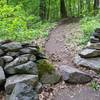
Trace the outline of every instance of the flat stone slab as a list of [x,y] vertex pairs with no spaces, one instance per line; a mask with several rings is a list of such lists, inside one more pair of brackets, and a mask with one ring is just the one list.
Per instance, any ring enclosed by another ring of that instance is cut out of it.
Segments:
[[82,84],[90,82],[92,80],[91,76],[90,76],[87,74],[75,68],[69,67],[71,66],[63,65],[59,67],[59,70],[61,74],[64,81],[69,83],[78,84]]
[[74,60],[74,63],[78,66],[86,67],[87,68],[95,71],[100,72],[100,57],[92,58],[84,59],[86,58],[81,58],[81,57],[77,55]]
[[89,41],[86,47],[91,49],[95,49],[100,50],[100,43],[91,43]]
[[91,58],[95,57],[100,56],[100,50],[92,49],[85,48],[87,49],[83,49],[79,54],[81,57],[86,58]]
[[62,89],[57,92],[52,100],[100,100],[100,91],[94,91],[92,88],[88,87],[82,87],[84,88],[70,90],[66,89]]

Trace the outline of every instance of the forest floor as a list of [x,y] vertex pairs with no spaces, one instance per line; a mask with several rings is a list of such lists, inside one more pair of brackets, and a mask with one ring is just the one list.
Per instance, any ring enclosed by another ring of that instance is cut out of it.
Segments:
[[[79,45],[79,38],[82,33],[80,30],[79,22],[71,22],[71,23],[65,20],[62,20],[55,28],[51,30],[49,34],[48,39],[45,44],[45,52],[47,55],[50,61],[54,64],[56,69],[61,65],[67,65],[71,67],[76,67],[72,62],[75,55],[81,48]],[[83,85],[79,85],[81,84],[75,85],[67,84],[63,81],[53,86],[51,86],[47,85],[47,90],[44,90],[40,96],[40,100],[100,100],[100,90],[93,90],[93,88],[89,86],[92,84],[90,83]],[[96,73],[83,68],[79,68],[80,70],[85,71],[85,72],[90,74],[93,75]]]

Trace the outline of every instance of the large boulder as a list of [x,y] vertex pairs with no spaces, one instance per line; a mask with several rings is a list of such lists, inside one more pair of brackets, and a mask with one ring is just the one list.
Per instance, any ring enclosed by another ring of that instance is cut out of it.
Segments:
[[81,57],[77,55],[74,60],[74,63],[78,66],[86,67],[87,68],[95,71],[100,72],[100,57],[92,58],[84,59],[86,58],[81,58]]
[[5,80],[5,75],[2,67],[0,65],[0,85],[4,84]]
[[7,66],[4,68],[6,73],[9,74],[36,74],[34,75],[38,74],[38,72],[37,65],[33,62],[31,61],[27,61],[29,62],[19,65],[15,66]]
[[32,85],[28,85],[24,83],[16,83],[16,84],[10,96],[6,96],[6,100],[39,100],[38,95],[33,89],[33,86]]
[[86,47],[91,49],[95,49],[100,50],[100,43],[91,43],[89,41]]
[[43,74],[40,80],[43,84],[55,84],[59,82],[61,78],[60,74],[56,71],[52,71],[51,73],[47,73]]
[[91,49],[85,48],[87,49],[83,49],[79,54],[81,57],[86,58],[90,58],[100,56],[100,50],[92,49]]
[[30,86],[30,85],[34,87],[35,87],[36,83],[37,85],[38,80],[38,76],[36,75],[30,75],[25,74],[21,75],[15,75],[11,77],[9,77],[6,81],[5,88],[7,95],[10,95],[15,87],[16,84],[19,83],[24,83]]
[[90,82],[92,80],[91,76],[90,76],[87,74],[75,68],[69,67],[71,66],[63,65],[59,67],[59,70],[61,74],[64,81],[69,83],[76,84],[82,84]]
[[22,48],[22,45],[20,43],[16,42],[9,42],[11,43],[7,43],[0,46],[0,48],[1,48],[7,51],[16,51]]

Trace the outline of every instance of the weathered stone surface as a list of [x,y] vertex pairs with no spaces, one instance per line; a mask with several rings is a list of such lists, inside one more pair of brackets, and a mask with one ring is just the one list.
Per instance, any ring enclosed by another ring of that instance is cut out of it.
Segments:
[[14,88],[17,83],[24,83],[30,86],[30,85],[34,87],[37,83],[38,79],[38,76],[36,75],[30,75],[25,74],[21,75],[15,75],[11,77],[9,77],[6,81],[5,88],[6,92],[8,95],[11,94]]
[[4,53],[2,49],[0,49],[0,55],[1,57]]
[[64,81],[69,83],[78,84],[82,84],[90,82],[92,79],[90,76],[83,72],[75,68],[69,67],[71,66],[63,65],[59,67],[59,70],[61,74]]
[[21,54],[18,52],[9,52],[5,55],[10,56],[11,56],[15,58],[19,56]]
[[5,61],[4,62],[8,63],[12,61],[13,59],[13,57],[9,56],[4,56],[1,58]]
[[21,54],[30,54],[31,53],[31,49],[27,48],[23,48],[21,49],[20,50]]
[[28,56],[30,55],[24,55],[17,57],[17,58],[5,66],[5,68],[9,68],[12,67],[13,69],[13,67],[27,62],[28,60]]
[[92,49],[96,49],[100,50],[100,43],[91,43],[89,41],[86,47]]
[[89,69],[94,70],[98,72],[100,72],[100,57],[92,58],[84,59],[86,58],[81,58],[80,56],[76,56],[74,60],[74,62],[76,65],[85,67]]
[[4,67],[5,63],[4,65],[4,59],[2,58],[0,58],[0,66]]
[[94,31],[93,36],[95,36],[95,37],[100,39],[100,33],[95,32]]
[[100,50],[92,49],[91,49],[85,48],[87,49],[83,49],[79,54],[81,57],[86,58],[90,58],[100,56]]
[[100,39],[98,38],[96,38],[93,36],[90,37],[90,42],[93,43],[99,43],[100,41]]
[[95,31],[95,32],[100,33],[100,28],[96,28]]
[[16,66],[7,66],[4,68],[6,73],[9,74],[36,74],[34,75],[38,74],[38,71],[37,66],[34,62],[30,61],[27,61],[29,62]]
[[8,96],[6,100],[39,100],[38,95],[33,89],[33,86],[32,85],[28,85],[24,83],[17,83],[14,88],[12,93],[9,97],[8,99]]
[[1,45],[12,42],[11,40],[0,40],[0,43]]
[[0,85],[4,84],[5,80],[5,75],[2,67],[0,65]]
[[20,43],[16,42],[9,42],[11,43],[7,43],[1,46],[1,48],[6,50],[7,51],[16,51],[20,49],[21,47],[22,49],[22,45]]
[[43,84],[55,84],[59,82],[61,77],[59,73],[55,71],[50,72],[52,73],[46,73],[43,75],[42,76],[40,80]]

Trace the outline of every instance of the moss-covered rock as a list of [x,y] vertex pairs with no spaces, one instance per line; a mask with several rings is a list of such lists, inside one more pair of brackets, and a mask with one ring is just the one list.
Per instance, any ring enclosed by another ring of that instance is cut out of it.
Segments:
[[39,75],[39,78],[43,77],[41,76],[44,75],[46,73],[51,73],[54,69],[53,65],[47,60],[45,59],[41,59],[43,60],[38,60],[37,63]]

